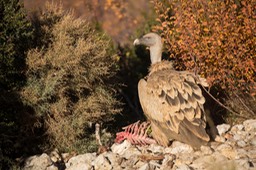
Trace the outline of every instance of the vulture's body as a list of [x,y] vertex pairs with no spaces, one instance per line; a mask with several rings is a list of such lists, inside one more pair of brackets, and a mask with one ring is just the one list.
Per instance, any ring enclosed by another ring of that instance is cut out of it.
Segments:
[[148,46],[150,49],[151,64],[148,76],[138,82],[138,87],[139,99],[143,110],[146,116],[151,123],[153,137],[160,145],[168,146],[169,142],[174,139],[187,143],[196,148],[207,143],[209,141],[209,137],[205,131],[206,123],[203,106],[205,100],[199,87],[198,84],[205,86],[207,85],[205,79],[199,77],[190,72],[184,71],[182,72],[174,70],[170,61],[161,61],[161,54],[162,44],[160,36],[154,33],[149,33],[139,39],[135,40],[134,45],[141,44]]

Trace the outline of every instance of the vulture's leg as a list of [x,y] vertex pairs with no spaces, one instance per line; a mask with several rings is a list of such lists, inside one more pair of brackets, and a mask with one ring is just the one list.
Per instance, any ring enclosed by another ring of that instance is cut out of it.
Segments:
[[163,133],[163,131],[159,125],[152,122],[151,121],[152,135],[153,137],[158,143],[159,144],[166,147],[169,145],[169,140],[165,133]]
[[209,132],[208,133],[213,141],[214,139],[215,141],[215,139],[218,134],[219,136],[218,131],[215,125],[214,126],[214,122],[211,116],[210,110],[208,109],[206,109],[205,112],[206,120],[210,128]]

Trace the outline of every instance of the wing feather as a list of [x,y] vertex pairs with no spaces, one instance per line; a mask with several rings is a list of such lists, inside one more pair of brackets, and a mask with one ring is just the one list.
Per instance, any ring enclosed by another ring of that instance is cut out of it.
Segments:
[[166,95],[166,100],[172,109],[173,109],[172,112],[175,112],[180,110],[180,102],[178,97],[175,97],[173,100],[170,96]]
[[178,134],[179,132],[179,120],[180,120],[177,116],[173,116],[169,118],[169,120],[168,118],[166,122],[168,127],[173,131]]
[[188,93],[191,97],[192,95],[193,91],[190,85],[186,82],[183,83],[184,87],[184,92],[185,90],[187,94]]
[[191,95],[189,95],[188,98],[188,100],[187,100],[190,106],[191,107],[195,109],[196,109],[196,108],[198,104],[197,100],[195,99],[194,95],[189,96]]
[[199,104],[203,105],[205,102],[205,98],[201,95],[193,94],[195,95],[193,95],[195,99],[196,99]]
[[171,86],[168,90],[167,88],[167,95],[173,99],[178,95],[178,93],[176,89],[172,87]]
[[181,95],[179,92],[178,97],[180,101],[180,109],[183,110],[186,108],[186,100],[189,98],[184,98],[184,95]]
[[188,120],[190,121],[194,121],[195,116],[194,111],[195,110],[191,107],[192,108],[185,108],[183,112],[183,113]]
[[202,117],[202,113],[199,105],[197,108],[196,106],[195,113],[195,118],[201,119]]

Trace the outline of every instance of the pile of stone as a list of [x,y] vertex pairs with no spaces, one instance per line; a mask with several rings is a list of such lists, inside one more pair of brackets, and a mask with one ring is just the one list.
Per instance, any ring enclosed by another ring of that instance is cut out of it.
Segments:
[[152,144],[147,146],[135,146],[126,141],[120,144],[113,144],[110,150],[100,154],[94,153],[87,153],[79,155],[65,154],[59,154],[56,150],[49,155],[45,154],[30,157],[25,161],[24,170],[71,170],[85,170],[89,169],[102,170],[117,170],[121,169],[132,170],[136,169],[141,170],[163,170],[167,169],[182,170],[203,170],[207,169],[212,170],[227,170],[231,169],[244,170],[256,170],[256,120],[247,120],[242,123],[232,127],[228,124],[224,124],[217,126],[219,134],[214,142],[210,142],[208,146],[203,146],[199,149],[195,150],[189,145],[176,141],[174,141],[170,147],[165,148],[156,144]]

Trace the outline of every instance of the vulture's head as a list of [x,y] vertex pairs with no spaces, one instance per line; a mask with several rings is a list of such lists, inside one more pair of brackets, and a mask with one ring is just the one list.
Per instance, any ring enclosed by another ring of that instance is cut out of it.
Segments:
[[134,45],[144,45],[148,47],[149,47],[150,53],[150,57],[152,65],[153,64],[161,61],[162,52],[162,48],[163,44],[161,38],[158,34],[154,33],[149,33],[139,38],[138,38],[134,41]]

